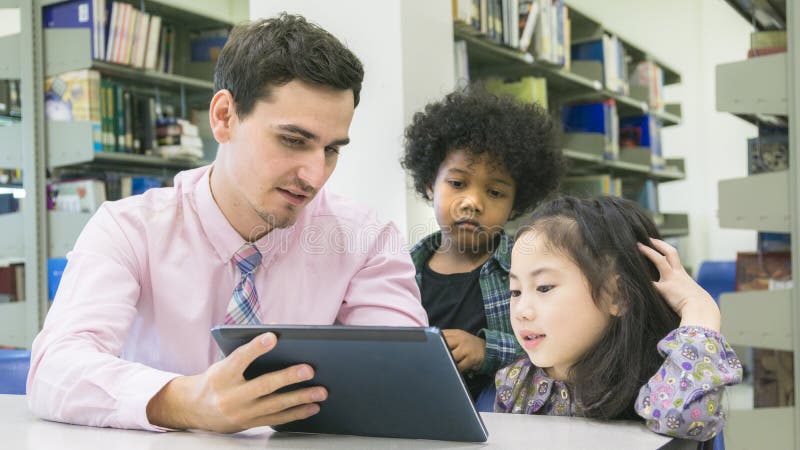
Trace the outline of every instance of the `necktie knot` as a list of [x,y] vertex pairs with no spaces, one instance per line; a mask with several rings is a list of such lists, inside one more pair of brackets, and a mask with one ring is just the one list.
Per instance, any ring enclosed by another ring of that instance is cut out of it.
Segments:
[[246,243],[234,254],[233,258],[241,272],[243,276],[247,275],[254,272],[260,263],[262,258],[262,255],[256,246],[251,243]]

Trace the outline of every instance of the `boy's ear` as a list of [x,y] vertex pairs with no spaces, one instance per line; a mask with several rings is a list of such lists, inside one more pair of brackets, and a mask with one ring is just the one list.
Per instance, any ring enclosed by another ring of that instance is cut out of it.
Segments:
[[210,104],[209,113],[209,117],[212,133],[218,143],[224,143],[230,140],[234,125],[237,118],[235,109],[235,105],[231,92],[224,89],[217,92],[213,97]]
[[426,194],[427,200],[433,200],[433,192],[432,185],[429,184],[426,188]]

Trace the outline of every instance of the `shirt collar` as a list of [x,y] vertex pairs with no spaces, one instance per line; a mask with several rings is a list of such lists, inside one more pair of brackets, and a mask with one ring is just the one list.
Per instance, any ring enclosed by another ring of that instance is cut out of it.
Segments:
[[[417,273],[421,273],[427,263],[441,244],[442,237],[440,231],[436,231],[419,241],[410,251]],[[497,247],[492,255],[486,262],[494,260],[505,272],[510,272],[510,267],[511,251],[513,247],[513,239],[501,230],[500,237]]]
[[[220,258],[226,262],[231,260],[233,256],[247,241],[241,237],[222,212],[213,197],[210,186],[210,175],[214,165],[210,165],[194,189],[198,213],[204,232]],[[311,202],[299,212],[296,222],[291,227],[275,229],[263,236],[254,243],[262,254],[261,264],[266,266],[276,254],[286,250],[288,242],[295,236],[295,230],[303,226],[309,214],[309,209],[313,209],[322,195],[321,190]]]

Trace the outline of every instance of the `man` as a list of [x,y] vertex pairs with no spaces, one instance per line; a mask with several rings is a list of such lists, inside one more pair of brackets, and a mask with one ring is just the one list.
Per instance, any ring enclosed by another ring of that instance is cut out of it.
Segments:
[[98,426],[155,430],[192,428],[231,433],[256,426],[280,424],[314,415],[328,394],[321,386],[277,394],[276,390],[314,377],[310,365],[298,365],[245,382],[243,368],[276,345],[275,335],[264,334],[222,360],[208,329],[220,323],[262,323],[424,326],[428,322],[414,280],[414,268],[396,226],[378,221],[372,212],[321,189],[335,167],[359,99],[363,71],[360,61],[333,36],[298,16],[285,15],[235,28],[221,54],[215,72],[215,93],[210,105],[210,125],[220,146],[214,165],[177,174],[174,188],[154,189],[142,195],[103,205],[83,230],[72,252],[53,306],[34,344],[27,389],[31,411],[47,419]]

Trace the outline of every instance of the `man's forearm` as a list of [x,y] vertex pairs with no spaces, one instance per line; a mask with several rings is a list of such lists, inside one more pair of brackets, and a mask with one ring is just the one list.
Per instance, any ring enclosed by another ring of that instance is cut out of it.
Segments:
[[153,425],[165,428],[181,430],[195,428],[201,428],[191,416],[192,410],[187,404],[187,392],[190,377],[182,376],[173,379],[162,388],[148,403],[146,410],[148,420]]

